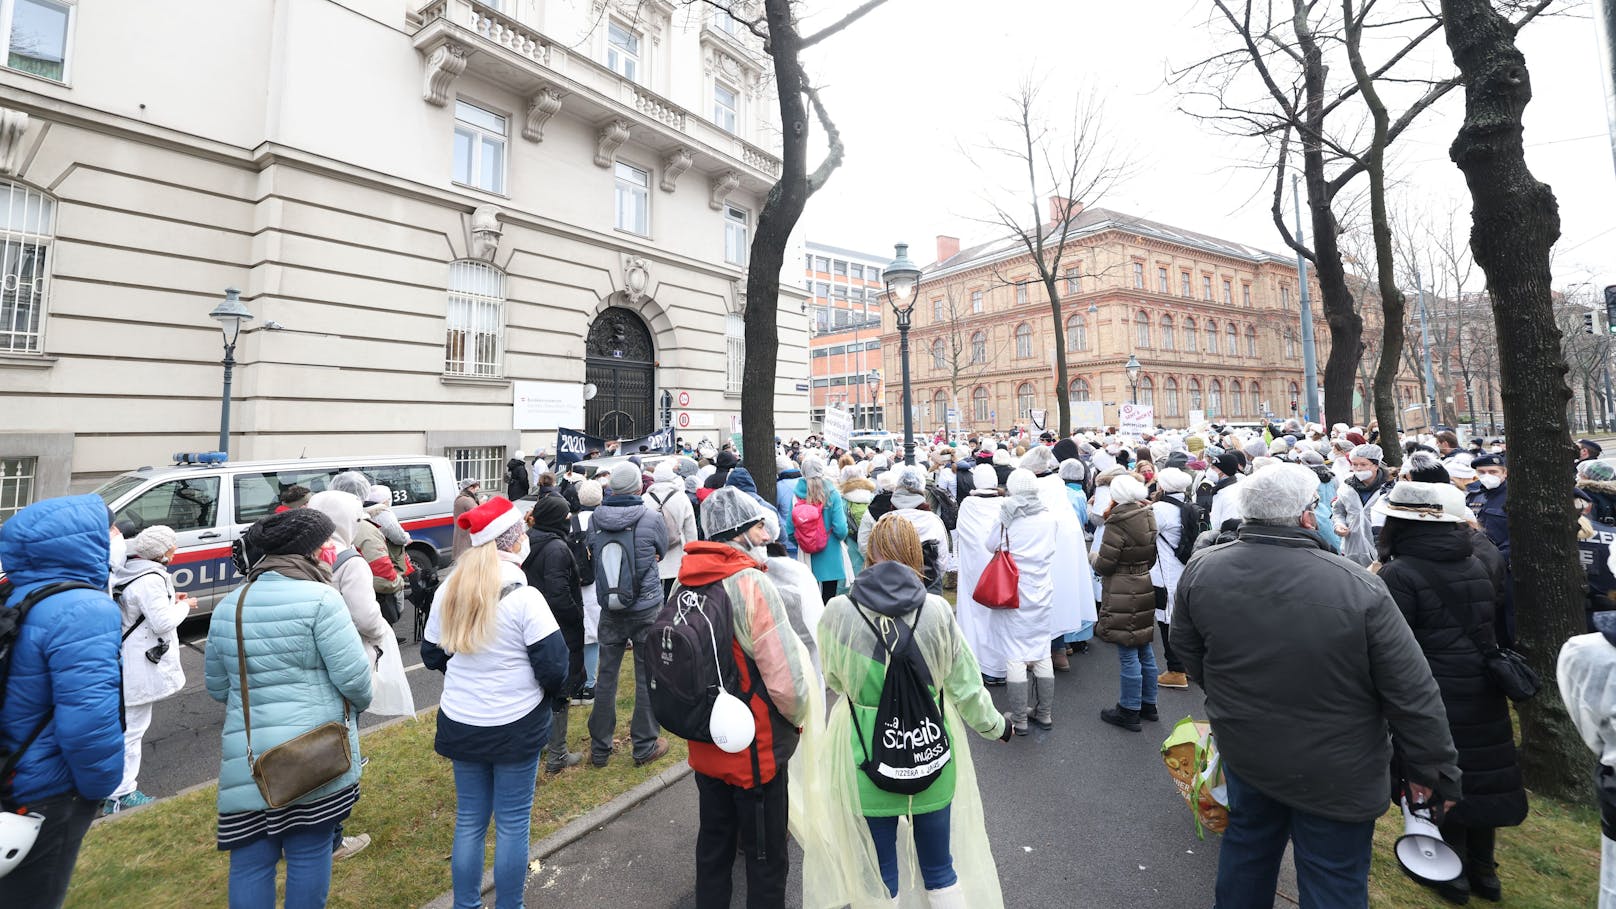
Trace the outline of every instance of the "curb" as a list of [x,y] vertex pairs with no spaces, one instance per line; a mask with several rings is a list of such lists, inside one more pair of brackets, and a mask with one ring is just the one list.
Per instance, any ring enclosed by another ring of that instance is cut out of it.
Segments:
[[[629,810],[685,779],[693,772],[688,763],[681,763],[664,770],[625,793],[569,822],[556,831],[530,846],[528,858],[530,877],[532,865],[545,859],[616,819]],[[454,905],[453,892],[449,891],[425,904],[421,909],[451,909]],[[484,872],[480,893],[486,898],[494,889],[493,873],[491,869]]]

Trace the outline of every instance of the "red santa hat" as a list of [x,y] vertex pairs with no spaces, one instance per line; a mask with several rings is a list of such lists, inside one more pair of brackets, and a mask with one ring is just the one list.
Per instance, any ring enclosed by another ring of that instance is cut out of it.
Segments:
[[476,508],[467,511],[456,519],[456,525],[469,533],[471,545],[477,546],[492,542],[508,529],[518,524],[522,519],[522,512],[510,501],[502,496],[495,496]]

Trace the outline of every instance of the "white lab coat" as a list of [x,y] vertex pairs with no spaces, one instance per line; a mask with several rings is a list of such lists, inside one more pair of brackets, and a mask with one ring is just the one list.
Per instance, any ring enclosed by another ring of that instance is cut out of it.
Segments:
[[999,541],[999,514],[1002,497],[971,494],[959,504],[956,526],[958,545],[958,574],[956,619],[984,674],[1000,678],[1006,675],[1006,660],[1002,651],[986,638],[987,614],[993,611],[977,603],[972,596],[981,574]]
[[1214,530],[1221,529],[1224,521],[1231,519],[1243,519],[1243,514],[1239,506],[1240,480],[1237,475],[1235,482],[1217,492],[1213,500],[1209,517],[1210,527]]
[[1089,560],[1085,555],[1085,537],[1062,480],[1055,473],[1036,478],[1035,484],[1040,500],[1054,520],[1054,548],[1056,559],[1051,571],[1054,593],[1053,609],[1049,639],[1078,631],[1086,624],[1098,621],[1094,593],[1094,578]]
[[1176,558],[1175,551],[1184,531],[1179,507],[1171,501],[1159,501],[1151,505],[1157,528],[1157,559],[1150,572],[1153,586],[1166,589],[1166,608],[1156,610],[1157,622],[1171,622],[1176,595],[1176,588],[1185,566]]
[[[994,652],[1003,656],[1006,663],[1029,663],[1049,658],[1052,638],[1065,632],[1059,630],[1062,592],[1059,587],[1062,563],[1087,560],[1064,557],[1059,514],[1047,509],[1043,512],[1020,517],[1009,525],[1010,548],[1019,572],[1020,608],[985,610],[983,637]],[[985,558],[991,556],[999,544],[1002,524],[996,519],[990,529],[989,540],[983,551]],[[1064,511],[1076,525],[1075,512],[1066,504]]]

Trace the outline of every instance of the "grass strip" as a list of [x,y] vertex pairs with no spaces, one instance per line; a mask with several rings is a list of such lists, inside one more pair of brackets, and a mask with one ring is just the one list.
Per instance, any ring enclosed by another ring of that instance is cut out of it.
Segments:
[[[362,751],[370,760],[361,779],[362,797],[344,829],[347,834],[369,833],[373,844],[361,854],[334,866],[329,906],[353,909],[420,906],[449,889],[455,806],[452,765],[432,751],[437,717],[434,709],[417,721],[400,723],[362,737]],[[229,856],[215,848],[216,785],[136,811],[118,822],[98,825],[85,837],[66,905],[91,909],[221,906],[226,904]],[[588,768],[587,708],[571,708],[569,746],[585,755],[584,764],[549,778],[541,770],[532,813],[532,840],[536,841],[686,758],[685,742],[670,736],[671,753],[653,764],[636,769],[630,754],[628,731],[634,688],[632,660],[626,659],[620,677],[616,739],[619,749],[605,770]],[[486,865],[493,864],[493,833],[490,827]]]

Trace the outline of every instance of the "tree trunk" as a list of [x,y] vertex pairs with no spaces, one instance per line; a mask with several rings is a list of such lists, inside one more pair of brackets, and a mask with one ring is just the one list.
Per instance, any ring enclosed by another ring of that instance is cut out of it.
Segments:
[[1064,333],[1065,329],[1062,318],[1062,308],[1055,275],[1046,270],[1044,285],[1050,302],[1052,317],[1057,386],[1056,397],[1058,412],[1058,436],[1063,439],[1070,437],[1072,430],[1068,382],[1068,368],[1065,353],[1066,347]]
[[1580,564],[1572,505],[1574,450],[1565,420],[1565,404],[1571,397],[1551,293],[1550,252],[1560,232],[1557,204],[1550,187],[1537,181],[1526,164],[1522,136],[1523,113],[1531,97],[1529,72],[1515,41],[1515,28],[1485,0],[1442,0],[1447,39],[1465,87],[1465,119],[1449,154],[1464,174],[1473,200],[1471,249],[1485,275],[1492,298],[1509,457],[1511,559],[1522,649],[1545,682],[1545,690],[1519,708],[1522,768],[1531,790],[1587,804],[1592,799],[1591,770],[1594,760],[1573,728],[1555,683],[1557,654],[1564,640],[1584,631],[1585,577]]

